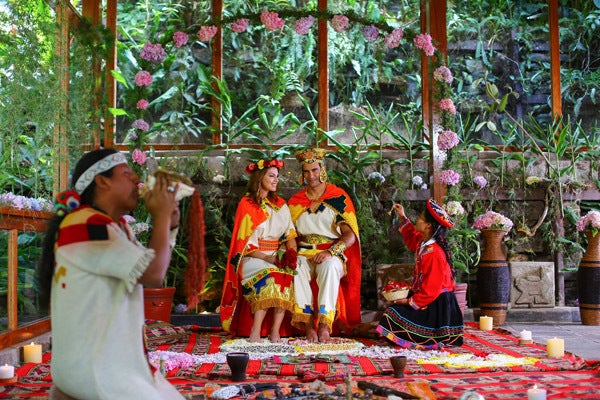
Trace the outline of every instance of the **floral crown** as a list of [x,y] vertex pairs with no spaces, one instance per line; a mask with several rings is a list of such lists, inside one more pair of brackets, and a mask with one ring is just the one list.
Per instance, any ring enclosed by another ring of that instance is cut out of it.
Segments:
[[248,164],[245,170],[247,174],[250,174],[255,171],[264,169],[265,168],[275,167],[279,169],[283,168],[284,166],[284,161],[282,160],[274,159],[269,161],[261,159],[254,163],[252,163]]

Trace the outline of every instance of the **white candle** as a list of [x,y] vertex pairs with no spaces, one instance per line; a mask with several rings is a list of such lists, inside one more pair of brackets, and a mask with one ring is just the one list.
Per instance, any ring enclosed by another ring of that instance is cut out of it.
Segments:
[[13,378],[14,374],[14,366],[13,366],[6,364],[4,366],[0,366],[0,379],[9,379]]
[[559,338],[553,337],[555,338],[549,339],[547,341],[547,356],[549,357],[556,358],[560,358],[564,356],[564,340]]
[[42,363],[42,344],[37,344],[33,343],[24,346],[24,363]]
[[481,316],[479,320],[479,324],[480,330],[490,331],[493,327],[493,317],[483,316]]
[[532,335],[531,331],[525,330],[524,330],[520,332],[520,339],[523,340],[532,340]]
[[534,385],[532,388],[527,391],[528,399],[529,400],[546,400],[546,390],[537,388],[537,385]]

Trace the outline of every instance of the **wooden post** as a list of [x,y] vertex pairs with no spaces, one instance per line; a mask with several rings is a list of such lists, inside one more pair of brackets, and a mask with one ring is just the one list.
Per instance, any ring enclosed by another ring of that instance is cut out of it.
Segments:
[[[319,17],[318,22],[318,117],[318,129],[325,131],[329,131],[329,80],[328,57],[328,20]],[[326,12],[328,0],[318,0],[318,12]],[[316,132],[317,142],[320,140],[320,133]]]
[[116,37],[117,21],[117,0],[107,0],[106,9],[106,27],[113,33],[114,37],[113,42],[109,44],[111,50],[105,62],[106,79],[107,108],[103,109],[104,120],[104,146],[109,148],[114,146],[114,138],[116,123],[116,118],[108,111],[108,107],[116,108],[116,95],[117,93],[115,80],[110,71],[115,70],[117,65]]
[[[212,75],[218,79],[222,79],[223,57],[222,51],[223,41],[222,27],[219,23],[217,26],[217,32],[213,39],[212,46]],[[222,141],[222,129],[221,106],[220,102],[216,98],[212,98],[211,102],[212,110],[212,126],[215,130],[212,136],[212,140],[213,144],[220,144]],[[222,0],[213,0],[212,4],[213,6],[212,15],[213,21],[218,21],[222,18],[223,4]],[[213,84],[216,90],[217,88],[214,82]]]
[[[447,187],[439,182],[438,176],[444,160],[440,158],[434,131],[436,125],[439,120],[433,102],[433,81],[431,78],[431,59],[423,54],[421,62],[422,86],[422,115],[424,124],[423,128],[424,140],[429,143],[430,147],[431,161],[430,166],[430,175],[433,180],[431,188],[432,196],[436,201],[441,202],[447,191]],[[447,0],[421,0],[420,10],[421,24],[421,32],[430,34],[438,53],[447,56],[447,39],[446,20]]]
[[[94,82],[92,102],[92,107],[93,113],[91,117],[92,132],[93,138],[93,148],[96,149],[100,148],[101,144],[100,119],[100,108],[102,93],[101,81],[100,77],[101,73],[101,60],[98,54],[92,54],[92,61],[91,65],[92,73],[92,78]],[[91,23],[96,25],[101,23],[99,1],[97,0],[82,0],[82,12],[83,16],[89,19]]]
[[562,116],[561,80],[560,77],[560,45],[559,36],[558,13],[558,0],[548,0],[548,7],[550,46],[550,51],[551,87],[551,99],[552,113],[555,119]]
[[69,82],[70,78],[69,67],[70,63],[69,54],[69,22],[72,11],[69,4],[66,4],[66,0],[58,0],[55,6],[56,19],[58,27],[55,40],[55,49],[59,65],[56,72],[57,77],[60,81],[60,88],[62,93],[60,110],[56,116],[56,123],[53,129],[53,145],[56,157],[53,164],[53,179],[54,177],[53,190],[54,196],[68,187],[68,176],[69,176],[67,136],[68,112],[69,108],[67,95],[69,91]]

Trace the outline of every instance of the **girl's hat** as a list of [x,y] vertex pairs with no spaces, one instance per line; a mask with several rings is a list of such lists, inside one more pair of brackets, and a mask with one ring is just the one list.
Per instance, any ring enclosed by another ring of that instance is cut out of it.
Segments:
[[446,210],[432,199],[431,198],[427,200],[426,205],[429,212],[440,225],[449,228],[453,228],[454,226],[453,222],[450,217]]

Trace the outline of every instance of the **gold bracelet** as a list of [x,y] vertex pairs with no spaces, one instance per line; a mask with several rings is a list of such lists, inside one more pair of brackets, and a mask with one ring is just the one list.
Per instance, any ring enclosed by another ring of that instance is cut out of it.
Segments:
[[328,250],[333,256],[336,256],[340,258],[345,261],[346,259],[344,253],[347,248],[346,244],[341,240],[339,240],[331,246]]

